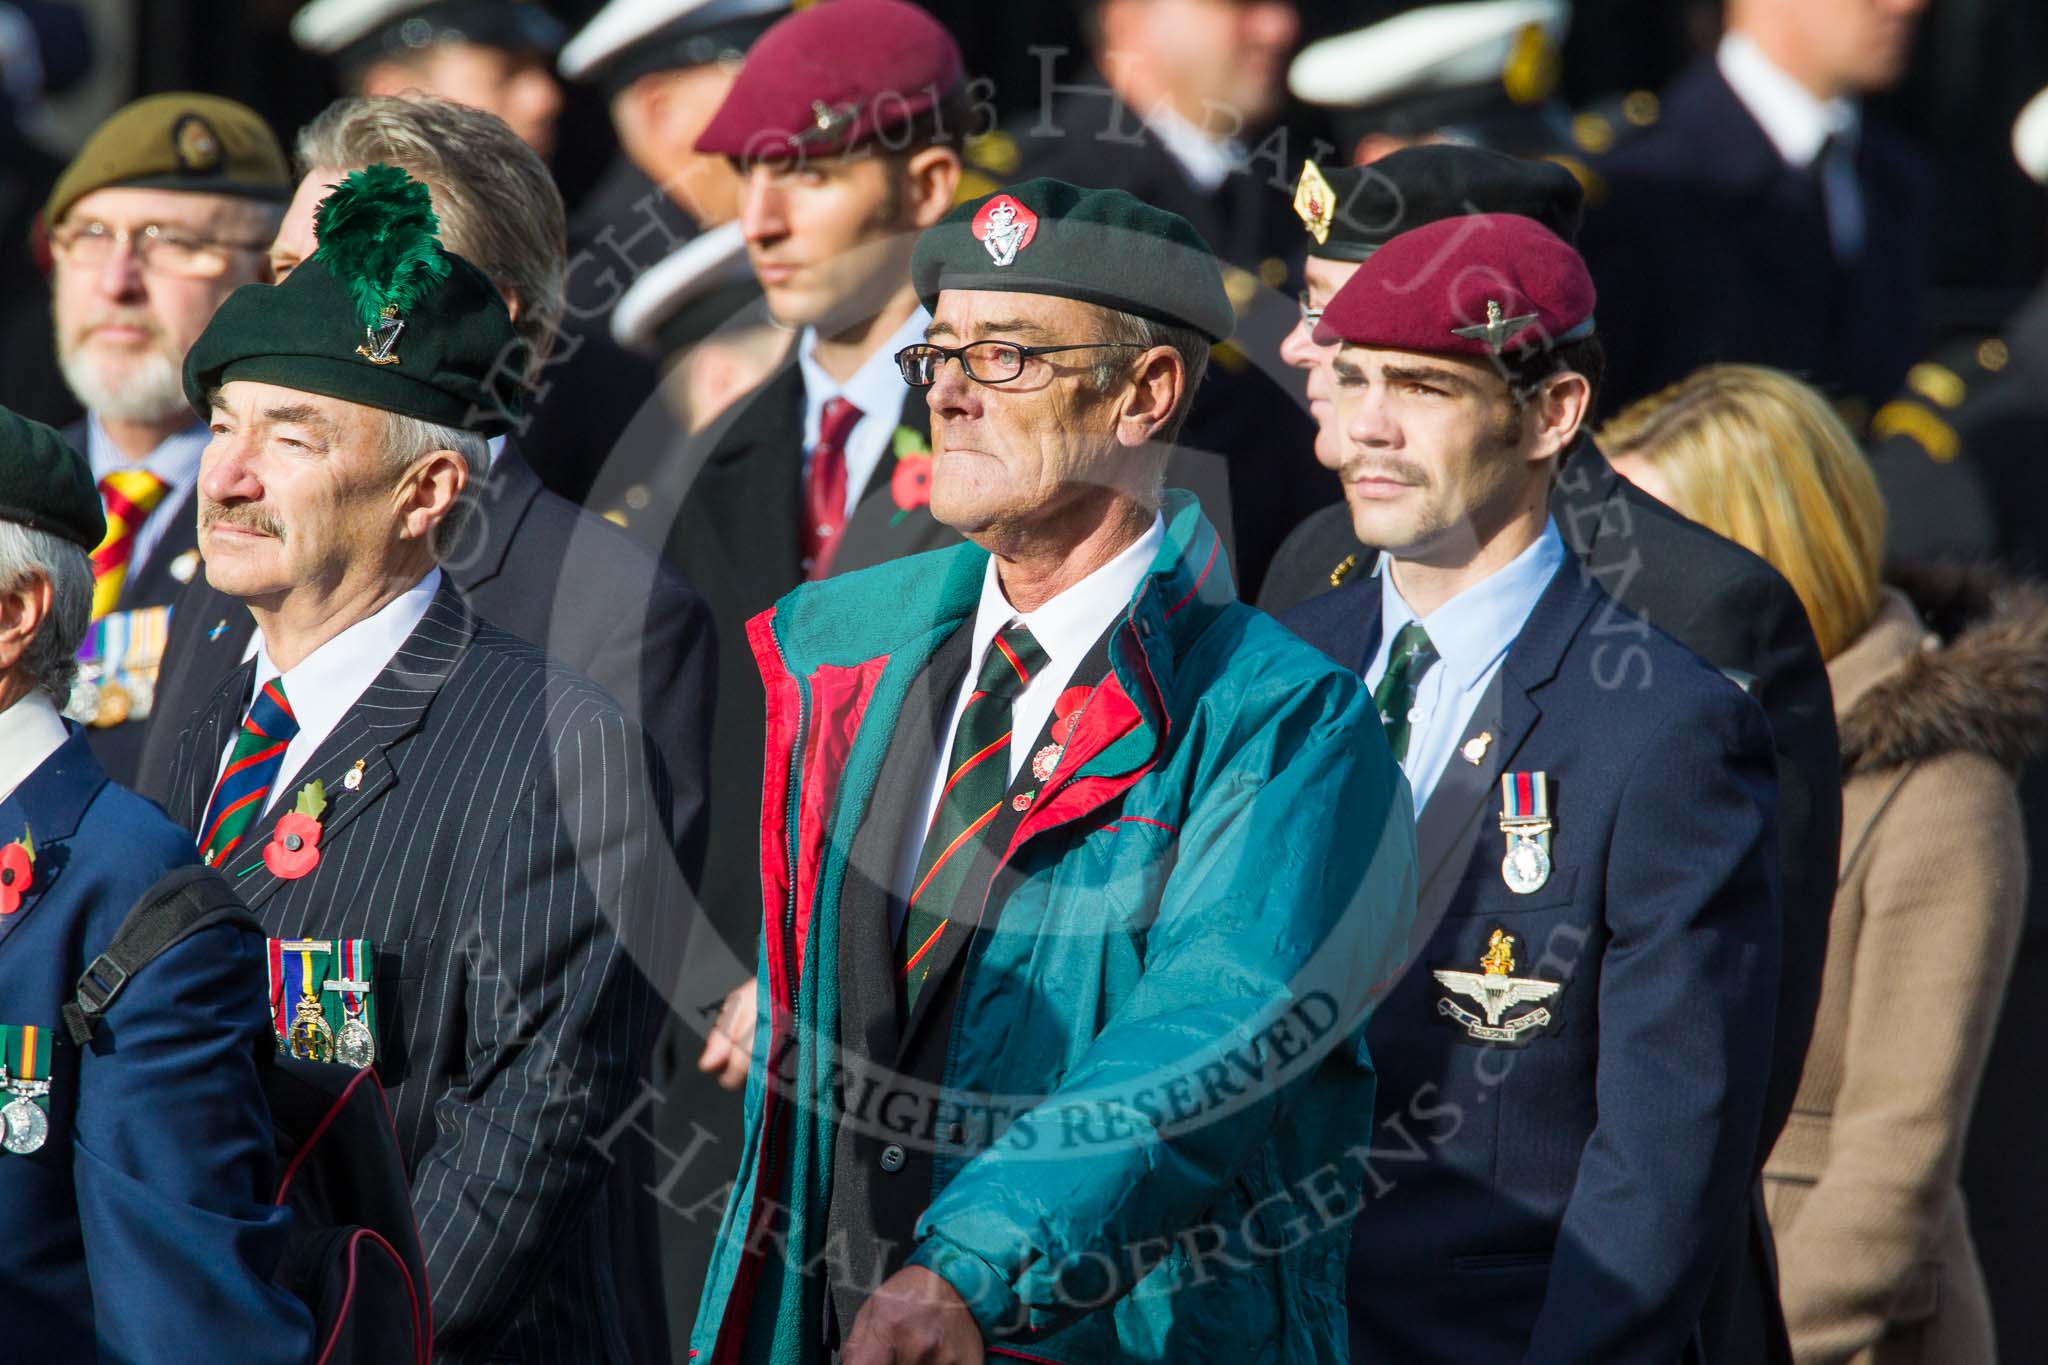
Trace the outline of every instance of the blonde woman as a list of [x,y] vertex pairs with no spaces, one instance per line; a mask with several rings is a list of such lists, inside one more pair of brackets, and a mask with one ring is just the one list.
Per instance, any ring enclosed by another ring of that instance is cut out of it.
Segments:
[[1616,468],[1673,507],[1770,560],[1801,595],[1828,666],[1844,753],[1842,859],[1821,1004],[1794,1111],[1765,1167],[1766,1203],[1778,1246],[1783,1305],[1799,1363],[1986,1365],[1995,1360],[1991,1317],[1957,1182],[1964,1136],[2019,934],[2026,869],[2014,771],[2041,740],[2048,711],[2048,598],[2031,586],[1978,571],[1923,574],[1905,590],[1880,583],[1885,514],[1876,485],[1850,435],[1818,392],[1785,374],[1755,366],[1714,366],[1630,407],[1599,434]]

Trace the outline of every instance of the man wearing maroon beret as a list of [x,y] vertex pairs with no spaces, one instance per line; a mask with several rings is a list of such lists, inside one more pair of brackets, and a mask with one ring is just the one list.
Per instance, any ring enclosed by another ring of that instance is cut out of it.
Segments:
[[1353,1360],[1669,1363],[1694,1358],[1709,1284],[1746,1211],[1769,1065],[1780,946],[1771,734],[1762,710],[1735,683],[1610,599],[1566,548],[1549,508],[1556,466],[1591,408],[1600,370],[1592,284],[1577,252],[1534,220],[1503,214],[1441,220],[1392,239],[1367,259],[1325,307],[1315,339],[1336,345],[1334,416],[1343,439],[1343,487],[1359,541],[1384,548],[1372,572],[1296,608],[1282,619],[1366,681],[1415,797],[1420,888],[1407,969],[1367,1025],[1380,1077],[1363,1209],[1354,1225],[1347,1291]]
[[[669,561],[709,600],[721,643],[718,716],[712,754],[710,846],[702,894],[706,913],[735,951],[750,956],[762,901],[756,854],[765,716],[760,685],[746,648],[746,621],[800,583],[958,542],[927,510],[918,473],[929,465],[929,410],[903,384],[893,354],[923,339],[928,318],[910,284],[909,262],[915,237],[950,209],[962,173],[958,146],[974,118],[960,51],[943,26],[908,0],[834,0],[781,19],[757,40],[732,88],[696,144],[700,153],[730,158],[744,180],[739,221],[772,317],[797,337],[784,363],[714,426],[667,543]],[[739,1084],[752,1019],[740,1017],[714,1032],[703,1064]],[[750,980],[733,998],[743,1016],[753,1000]]]

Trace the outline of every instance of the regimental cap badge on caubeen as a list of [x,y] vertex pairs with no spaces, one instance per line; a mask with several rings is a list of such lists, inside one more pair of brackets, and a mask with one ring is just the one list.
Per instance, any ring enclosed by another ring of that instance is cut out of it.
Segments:
[[1335,219],[1336,193],[1316,161],[1309,160],[1304,163],[1294,194],[1293,209],[1317,244],[1327,243]]
[[1015,262],[1018,255],[1035,237],[1039,220],[1035,213],[1009,194],[997,194],[986,202],[971,220],[971,232],[984,246],[997,267],[1007,267]]
[[378,164],[350,173],[318,206],[315,217],[318,257],[346,288],[367,336],[355,353],[379,366],[402,363],[395,351],[412,309],[451,273],[438,236],[438,223],[428,188],[393,165]]

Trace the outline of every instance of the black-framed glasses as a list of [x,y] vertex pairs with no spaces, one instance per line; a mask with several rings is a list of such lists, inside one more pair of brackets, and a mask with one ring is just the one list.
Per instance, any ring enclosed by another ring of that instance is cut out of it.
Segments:
[[1086,349],[1119,348],[1145,349],[1137,342],[1105,342],[1047,346],[1024,346],[1001,340],[981,340],[959,347],[945,347],[927,343],[912,344],[897,352],[895,358],[906,384],[923,389],[935,383],[940,365],[950,359],[959,361],[968,377],[982,384],[992,385],[1012,382],[1020,376],[1027,358]]

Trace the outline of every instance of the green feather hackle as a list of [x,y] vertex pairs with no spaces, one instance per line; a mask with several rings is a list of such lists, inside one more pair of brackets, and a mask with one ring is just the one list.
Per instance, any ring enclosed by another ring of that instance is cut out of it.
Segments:
[[438,236],[439,225],[428,187],[393,165],[375,164],[347,175],[315,209],[316,258],[348,289],[364,326],[374,328],[390,307],[403,318],[451,272]]

